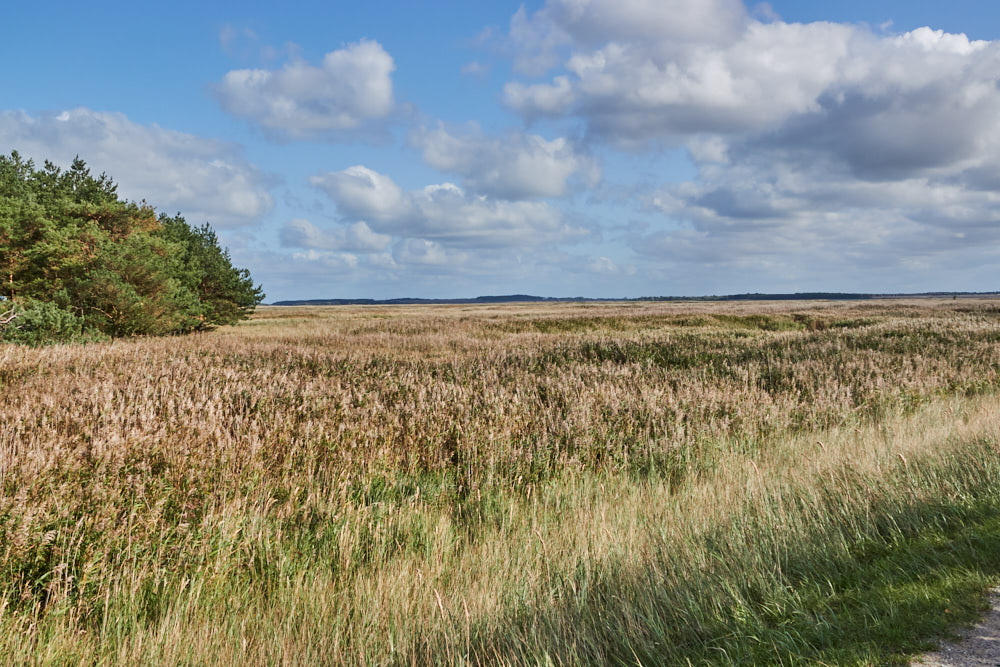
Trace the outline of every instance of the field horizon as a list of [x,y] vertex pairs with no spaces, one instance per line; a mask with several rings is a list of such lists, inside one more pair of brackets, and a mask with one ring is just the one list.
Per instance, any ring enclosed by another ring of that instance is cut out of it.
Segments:
[[965,291],[934,291],[905,293],[847,292],[743,293],[738,294],[685,296],[595,297],[578,296],[574,297],[558,297],[524,294],[486,295],[474,297],[441,298],[433,297],[398,297],[381,299],[367,298],[328,298],[283,300],[261,305],[270,306],[318,306],[403,305],[460,305],[505,303],[510,304],[533,303],[588,303],[672,302],[787,301],[809,302],[816,301],[850,301],[884,299],[899,300],[903,299],[978,298],[1000,297],[1000,292],[994,291],[973,292]]

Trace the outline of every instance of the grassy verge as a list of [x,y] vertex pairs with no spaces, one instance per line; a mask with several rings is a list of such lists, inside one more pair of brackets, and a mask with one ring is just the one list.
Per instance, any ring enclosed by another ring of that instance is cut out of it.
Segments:
[[[418,662],[468,658],[473,662],[548,664],[895,664],[930,646],[929,641],[974,617],[1000,573],[1000,499],[996,402],[936,405],[906,419],[891,420],[878,429],[826,434],[824,446],[802,439],[791,440],[761,461],[735,459],[723,464],[712,476],[673,492],[666,513],[651,509],[665,500],[647,488],[632,496],[618,492],[588,511],[591,521],[576,519],[537,537],[549,553],[579,553],[585,542],[616,524],[616,533],[629,535],[627,547],[603,546],[605,556],[587,564],[571,558],[556,566],[550,556],[542,567],[551,568],[542,602],[536,598],[514,613],[475,625],[463,649],[460,618],[444,643],[421,645]],[[630,518],[606,519],[617,508]],[[577,536],[569,545],[561,544],[571,529]],[[529,549],[528,537],[515,547]]]

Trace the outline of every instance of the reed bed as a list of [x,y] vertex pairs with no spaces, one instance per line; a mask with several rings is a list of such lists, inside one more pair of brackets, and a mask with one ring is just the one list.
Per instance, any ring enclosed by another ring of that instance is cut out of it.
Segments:
[[20,663],[261,664],[541,664],[878,663],[901,659],[955,622],[967,620],[1000,568],[996,511],[1000,506],[1000,402],[1000,306],[986,300],[804,304],[576,304],[456,307],[262,308],[244,325],[191,336],[33,349],[0,345],[0,654]]

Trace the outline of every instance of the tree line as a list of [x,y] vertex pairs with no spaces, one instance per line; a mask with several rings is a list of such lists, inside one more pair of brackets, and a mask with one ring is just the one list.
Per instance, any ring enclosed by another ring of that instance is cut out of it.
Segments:
[[66,171],[47,161],[40,169],[14,151],[0,157],[0,341],[36,344],[132,336],[176,334],[208,329],[246,319],[265,296],[260,286],[254,286],[249,270],[234,267],[228,251],[220,246],[216,233],[208,224],[192,226],[180,215],[157,214],[151,206],[119,198],[116,185],[105,173],[95,177],[79,156]]

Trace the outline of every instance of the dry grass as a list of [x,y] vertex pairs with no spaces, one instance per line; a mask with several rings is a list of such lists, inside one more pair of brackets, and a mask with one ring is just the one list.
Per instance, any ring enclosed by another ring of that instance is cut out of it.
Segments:
[[765,654],[780,663],[815,658],[821,642],[799,635],[739,644],[733,636],[778,626],[821,598],[815,589],[862,544],[889,544],[980,515],[996,496],[1000,311],[994,301],[837,304],[619,304],[381,308],[263,308],[245,325],[194,336],[36,349],[0,345],[0,610],[0,652],[23,662],[265,663],[520,662],[748,661]]

